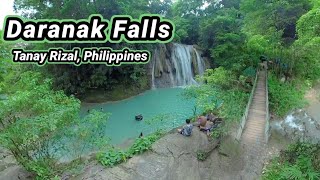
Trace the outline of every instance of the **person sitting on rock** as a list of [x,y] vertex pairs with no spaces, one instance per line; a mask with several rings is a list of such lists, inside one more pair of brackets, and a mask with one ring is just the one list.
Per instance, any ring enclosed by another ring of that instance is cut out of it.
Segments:
[[199,116],[196,124],[197,124],[198,127],[204,127],[206,125],[207,121],[207,117],[203,116]]
[[200,131],[201,131],[205,132],[209,137],[210,135],[210,133],[216,126],[213,122],[209,121],[208,120],[204,126],[200,126]]
[[207,114],[206,118],[207,116],[207,121],[216,122],[214,121],[218,118],[214,115],[212,114],[214,113],[211,113]]
[[191,136],[192,132],[193,126],[190,122],[191,122],[190,119],[186,119],[186,125],[184,125],[182,129],[178,129],[178,132],[183,135],[186,136]]
[[201,131],[205,132],[208,136],[210,136],[210,132],[218,126],[221,122],[221,118],[216,118],[211,112],[212,119],[208,118],[208,115],[207,117],[203,116],[201,116],[198,118],[198,122],[197,124],[200,130]]

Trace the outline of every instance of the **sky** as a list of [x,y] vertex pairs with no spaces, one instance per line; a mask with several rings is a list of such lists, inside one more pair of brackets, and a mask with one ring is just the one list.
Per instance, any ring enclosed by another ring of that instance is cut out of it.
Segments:
[[4,19],[6,15],[13,15],[15,14],[13,10],[13,4],[14,0],[0,0],[0,29],[2,29]]

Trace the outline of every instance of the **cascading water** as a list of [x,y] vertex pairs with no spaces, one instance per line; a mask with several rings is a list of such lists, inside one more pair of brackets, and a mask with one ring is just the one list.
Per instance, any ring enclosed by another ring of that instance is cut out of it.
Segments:
[[199,75],[203,75],[204,74],[206,65],[205,66],[205,61],[203,60],[198,52],[199,51],[195,51],[197,57],[196,60],[197,58],[198,68],[198,73]]
[[205,60],[201,57],[199,52],[191,45],[186,45],[178,44],[174,43],[169,45],[161,45],[153,52],[152,75],[152,87],[155,88],[171,87],[192,85],[197,83],[194,78],[195,75],[201,75],[204,73],[206,66]]

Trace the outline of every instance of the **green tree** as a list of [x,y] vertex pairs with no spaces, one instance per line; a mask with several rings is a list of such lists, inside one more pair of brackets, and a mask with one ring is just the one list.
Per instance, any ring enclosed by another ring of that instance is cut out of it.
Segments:
[[[42,78],[42,74],[35,72],[28,71],[23,73],[14,81],[5,85],[9,91],[5,92],[8,94],[8,100],[0,101],[0,134],[1,146],[10,150],[20,164],[28,170],[35,172],[40,177],[46,179],[60,173],[59,170],[58,161],[62,156],[68,152],[64,150],[70,144],[69,141],[74,141],[78,139],[82,140],[82,146],[100,141],[102,137],[100,133],[104,130],[100,128],[105,126],[107,118],[104,113],[94,112],[84,119],[85,121],[79,117],[80,105],[80,101],[72,97],[68,97],[61,91],[53,91],[51,88],[51,80]],[[95,128],[90,130],[88,127],[82,128],[84,122]],[[91,137],[91,141],[87,141],[87,137]]]

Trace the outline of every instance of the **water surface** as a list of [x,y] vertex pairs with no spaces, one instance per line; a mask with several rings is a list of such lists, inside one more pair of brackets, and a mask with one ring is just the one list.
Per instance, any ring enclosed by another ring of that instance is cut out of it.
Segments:
[[[88,110],[92,109],[101,110],[105,112],[111,113],[105,131],[106,135],[111,138],[111,144],[120,144],[125,142],[126,140],[133,139],[139,136],[141,132],[145,135],[154,132],[158,129],[170,130],[171,129],[179,126],[185,123],[185,119],[191,117],[193,114],[193,109],[195,102],[194,100],[187,100],[182,96],[183,88],[165,88],[163,89],[149,90],[139,95],[122,101],[98,104],[83,104],[81,110],[82,114],[86,114]],[[144,118],[142,121],[135,121],[135,115],[142,114]]]

